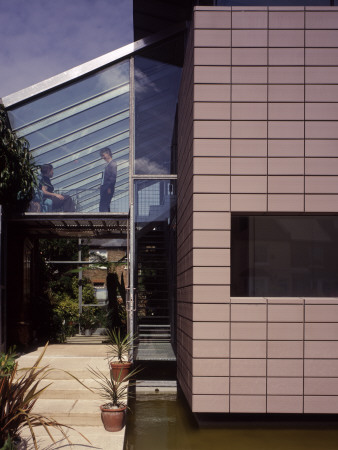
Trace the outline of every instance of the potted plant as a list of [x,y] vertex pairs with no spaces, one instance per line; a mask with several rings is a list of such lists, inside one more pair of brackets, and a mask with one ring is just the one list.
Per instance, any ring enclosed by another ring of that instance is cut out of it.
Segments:
[[125,334],[125,335],[121,333],[121,329],[117,328],[119,329],[107,330],[107,340],[106,342],[108,346],[108,358],[110,362],[111,373],[115,380],[119,379],[123,380],[129,372],[132,364],[129,360],[129,355],[134,346],[134,341],[136,340],[136,336],[129,333]]
[[141,370],[135,369],[131,371],[123,379],[120,375],[116,380],[113,375],[111,370],[109,376],[106,376],[103,372],[98,369],[88,368],[94,377],[94,381],[98,384],[98,388],[94,388],[106,402],[100,406],[101,413],[101,417],[105,430],[111,432],[120,431],[125,425],[126,418],[128,394],[128,387],[136,384],[130,380]]

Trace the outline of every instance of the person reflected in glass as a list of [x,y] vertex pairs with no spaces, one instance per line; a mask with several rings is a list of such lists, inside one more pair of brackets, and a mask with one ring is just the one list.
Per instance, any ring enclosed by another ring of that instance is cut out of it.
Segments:
[[104,170],[102,174],[102,181],[100,189],[100,195],[99,212],[110,212],[110,205],[114,192],[117,174],[117,166],[116,162],[112,158],[112,154],[110,149],[107,147],[100,150],[100,156],[106,163]]
[[56,211],[61,210],[65,212],[75,212],[75,207],[72,199],[69,195],[54,193],[54,187],[51,182],[51,178],[54,176],[53,167],[51,164],[45,164],[41,166],[41,177],[39,183],[39,189],[42,190],[44,200],[45,199],[52,199],[52,211]]

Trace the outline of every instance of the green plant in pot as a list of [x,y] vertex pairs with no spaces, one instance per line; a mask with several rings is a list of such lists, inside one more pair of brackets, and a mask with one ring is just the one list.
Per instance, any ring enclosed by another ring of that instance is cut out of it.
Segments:
[[109,376],[106,376],[103,372],[98,369],[89,368],[90,371],[94,378],[94,381],[99,385],[95,389],[106,403],[100,406],[101,413],[101,417],[105,430],[111,432],[120,431],[125,426],[128,396],[128,387],[136,385],[136,381],[132,381],[132,379],[141,369],[135,369],[131,371],[123,379],[120,375],[116,380],[113,376],[111,370]]
[[129,361],[129,356],[131,352],[134,347],[134,343],[137,338],[137,336],[129,333],[125,334],[122,333],[120,328],[111,330],[107,330],[107,338],[106,342],[108,346],[108,358],[110,363],[111,373],[115,380],[119,379],[123,380],[129,372],[132,365],[132,362]]
[[99,325],[98,312],[98,307],[91,307],[87,306],[89,307],[83,307],[83,310],[79,317],[79,321],[81,330],[83,333],[87,335],[92,333],[92,331],[96,329]]

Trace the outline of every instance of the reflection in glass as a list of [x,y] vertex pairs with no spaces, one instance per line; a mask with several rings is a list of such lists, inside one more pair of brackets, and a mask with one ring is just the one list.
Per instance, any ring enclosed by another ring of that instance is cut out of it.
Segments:
[[[30,149],[38,165],[53,164],[52,190],[58,195],[71,197],[76,212],[99,212],[100,191],[107,162],[101,157],[100,150],[108,147],[117,166],[117,176],[110,207],[105,207],[104,212],[129,212],[129,206],[129,79],[129,59],[100,71],[95,74],[76,81],[65,87],[59,88],[21,106],[12,108],[8,112],[12,127],[19,136],[25,136],[30,144]],[[34,212],[69,212],[49,205],[45,193],[41,189],[37,191],[30,210]]]
[[338,296],[338,216],[234,216],[232,220],[231,257],[231,296],[253,296],[322,297]]
[[138,180],[135,184],[135,247],[136,269],[138,335],[141,341],[154,339],[162,341],[170,341],[173,337],[171,333],[171,325],[174,325],[175,283],[176,276],[175,265],[176,258],[175,254],[176,242],[174,212],[176,200],[176,186],[174,180]]
[[176,169],[173,164],[172,143],[178,92],[181,70],[180,66],[170,62],[161,60],[159,55],[166,54],[166,48],[158,48],[156,55],[135,56],[135,174],[154,174],[158,175],[175,173]]

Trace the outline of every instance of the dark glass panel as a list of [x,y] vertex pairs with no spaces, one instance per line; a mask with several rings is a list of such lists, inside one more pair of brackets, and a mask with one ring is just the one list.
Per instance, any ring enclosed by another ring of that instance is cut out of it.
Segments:
[[233,216],[232,221],[231,258],[231,295],[235,296],[316,297],[336,297],[338,293],[338,216]]

